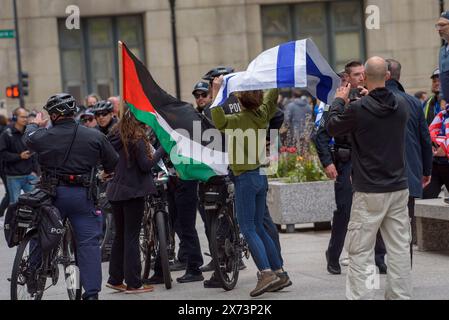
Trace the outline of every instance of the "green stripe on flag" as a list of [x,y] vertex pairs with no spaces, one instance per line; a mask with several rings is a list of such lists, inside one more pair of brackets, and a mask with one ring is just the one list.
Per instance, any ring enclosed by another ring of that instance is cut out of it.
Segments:
[[138,120],[150,126],[154,131],[165,151],[169,154],[179,176],[183,180],[197,180],[206,181],[210,178],[217,175],[217,174],[211,167],[204,163],[199,162],[193,159],[188,158],[176,153],[176,152],[171,153],[172,149],[176,146],[176,141],[172,140],[171,135],[157,122],[156,114],[141,110],[129,103],[127,103],[131,111]]

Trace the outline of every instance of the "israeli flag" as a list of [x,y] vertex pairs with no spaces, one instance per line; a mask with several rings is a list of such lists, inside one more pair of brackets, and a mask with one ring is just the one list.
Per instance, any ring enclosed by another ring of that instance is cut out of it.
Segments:
[[282,44],[278,46],[263,52],[255,59],[251,62],[246,71],[234,73],[224,76],[224,80],[219,92],[211,107],[215,107],[224,103],[232,92],[255,90],[263,90],[275,88],[303,88],[307,90],[314,96],[327,104],[331,104],[334,98],[335,93],[340,84],[340,79],[321,55],[317,47],[311,39],[305,39]]

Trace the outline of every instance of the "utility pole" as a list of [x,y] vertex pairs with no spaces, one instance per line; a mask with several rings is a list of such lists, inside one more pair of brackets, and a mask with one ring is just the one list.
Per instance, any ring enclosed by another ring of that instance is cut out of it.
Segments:
[[176,19],[175,6],[176,0],[169,0],[170,5],[171,17],[172,40],[173,47],[174,63],[175,78],[176,96],[179,100],[181,97],[180,81],[179,66],[178,55],[177,42],[176,23]]
[[25,108],[25,104],[24,95],[22,84],[22,69],[21,60],[20,47],[19,30],[18,26],[17,7],[16,0],[12,0],[13,4],[14,18],[15,29],[16,47],[17,67],[18,77],[19,95],[20,103],[20,107]]

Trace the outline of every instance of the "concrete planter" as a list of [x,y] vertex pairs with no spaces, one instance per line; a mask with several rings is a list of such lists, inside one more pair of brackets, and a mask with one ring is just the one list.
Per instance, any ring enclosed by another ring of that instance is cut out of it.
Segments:
[[331,222],[333,213],[336,208],[335,204],[334,189],[334,181],[326,181],[299,183],[286,183],[279,181],[270,181],[267,201],[272,218],[275,224],[282,225],[287,225],[287,232],[294,232],[294,224],[313,223]]

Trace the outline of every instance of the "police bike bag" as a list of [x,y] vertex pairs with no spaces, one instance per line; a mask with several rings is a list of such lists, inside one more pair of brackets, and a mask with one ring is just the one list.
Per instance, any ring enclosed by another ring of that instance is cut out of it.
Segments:
[[36,189],[31,192],[20,195],[18,201],[8,207],[5,217],[5,222],[4,229],[5,237],[8,247],[11,248],[18,245],[23,239],[28,229],[36,226],[39,222],[40,214],[39,215],[41,204],[51,204],[51,196],[43,190],[40,189]]

